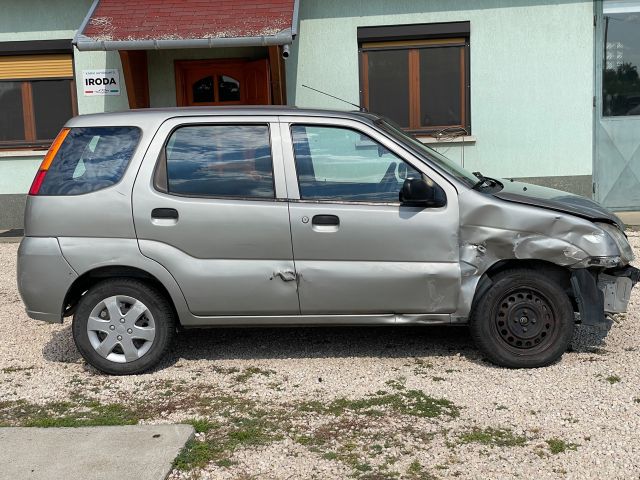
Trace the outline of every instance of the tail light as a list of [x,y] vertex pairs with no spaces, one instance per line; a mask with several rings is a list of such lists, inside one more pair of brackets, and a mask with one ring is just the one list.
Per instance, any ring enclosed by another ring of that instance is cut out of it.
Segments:
[[29,195],[37,195],[45,178],[47,172],[60,147],[71,129],[67,128],[63,128],[59,133],[51,145],[38,170],[29,191]]

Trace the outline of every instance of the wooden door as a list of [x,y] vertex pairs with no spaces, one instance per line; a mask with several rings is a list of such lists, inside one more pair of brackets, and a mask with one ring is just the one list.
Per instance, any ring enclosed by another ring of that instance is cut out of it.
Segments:
[[253,61],[235,60],[175,61],[177,106],[211,106],[234,105],[265,105],[271,103],[271,96],[269,64],[267,58]]

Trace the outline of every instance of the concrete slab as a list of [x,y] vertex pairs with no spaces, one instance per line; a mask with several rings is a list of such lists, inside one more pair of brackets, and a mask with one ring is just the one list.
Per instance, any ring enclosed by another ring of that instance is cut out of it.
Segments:
[[48,480],[53,479],[76,480],[108,480],[134,478],[138,480],[164,480],[170,472],[172,462],[186,442],[194,435],[194,428],[189,425],[134,425],[128,426],[66,428],[0,428],[0,479]]

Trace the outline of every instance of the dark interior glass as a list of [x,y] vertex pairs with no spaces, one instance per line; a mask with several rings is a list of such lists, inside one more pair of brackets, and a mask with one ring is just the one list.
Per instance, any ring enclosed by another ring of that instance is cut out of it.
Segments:
[[0,81],[0,141],[17,141],[25,139],[24,121],[21,88],[21,82]]
[[604,17],[606,34],[605,41],[605,53],[603,79],[603,116],[621,116],[640,115],[640,77],[638,69],[640,68],[640,7],[628,9],[638,11],[622,13],[607,13],[607,5],[605,2],[605,13]]
[[422,127],[462,125],[461,110],[461,87],[462,75],[460,58],[462,47],[436,47],[420,49],[420,121]]
[[267,125],[198,125],[179,128],[171,136],[166,147],[167,176],[169,193],[191,196],[216,197],[275,198],[269,131]]
[[369,111],[388,117],[393,120],[401,126],[406,128],[410,125],[409,108],[409,83],[408,50],[386,50],[382,51],[368,51]]
[[231,101],[240,101],[240,82],[234,78],[226,75],[222,75],[218,77],[219,100],[220,102]]
[[66,121],[73,116],[72,105],[70,80],[40,80],[31,82],[36,134],[37,140],[53,140]]
[[214,80],[212,76],[207,76],[193,83],[192,88],[193,98],[193,102],[196,103],[214,102]]

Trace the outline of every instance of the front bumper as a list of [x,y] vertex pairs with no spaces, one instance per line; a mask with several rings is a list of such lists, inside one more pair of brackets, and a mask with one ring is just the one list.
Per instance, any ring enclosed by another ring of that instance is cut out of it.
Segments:
[[626,312],[632,288],[640,279],[640,270],[630,266],[602,270],[598,272],[586,269],[577,269],[572,272],[571,283],[580,316],[581,323],[587,325],[598,325],[605,320],[605,314],[621,313]]
[[625,313],[627,309],[633,287],[640,279],[640,270],[630,266],[625,267],[605,270],[597,276],[597,287],[602,292],[603,298],[603,309],[605,313]]

